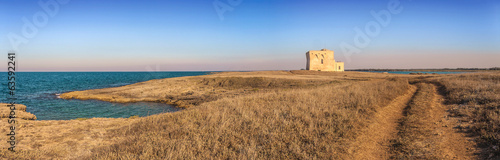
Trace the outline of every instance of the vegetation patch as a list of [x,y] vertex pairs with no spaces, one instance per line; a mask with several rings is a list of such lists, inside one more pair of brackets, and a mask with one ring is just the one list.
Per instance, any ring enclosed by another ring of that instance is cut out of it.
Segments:
[[[224,98],[187,109],[181,112],[156,115],[146,117],[134,124],[109,132],[108,137],[123,136],[124,140],[110,146],[93,149],[90,159],[115,158],[120,159],[128,158],[137,159],[282,159],[344,159],[348,153],[345,148],[349,141],[355,138],[359,129],[363,127],[377,109],[386,105],[394,98],[406,92],[408,88],[408,81],[375,81],[373,82],[360,82],[326,85],[319,88],[298,88],[283,92],[270,91],[232,98]],[[264,84],[260,78],[254,79],[235,79],[245,81],[255,81],[259,84]]]
[[453,107],[452,110],[453,116],[461,117],[462,121],[469,124],[465,124],[461,127],[471,134],[478,137],[477,141],[483,150],[483,158],[489,158],[491,159],[500,158],[500,77],[500,73],[496,72],[492,72],[488,73],[482,73],[443,77],[434,81],[443,85],[443,87],[448,102],[447,103]]

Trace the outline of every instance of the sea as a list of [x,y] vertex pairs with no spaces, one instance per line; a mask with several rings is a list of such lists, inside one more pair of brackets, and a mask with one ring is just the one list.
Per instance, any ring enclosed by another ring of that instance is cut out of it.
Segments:
[[[153,79],[159,79],[176,77],[206,75],[211,72],[15,72],[15,79],[16,85],[15,92],[16,104],[23,104],[27,106],[27,111],[37,116],[37,120],[67,120],[81,118],[89,118],[98,117],[117,118],[121,117],[125,118],[133,116],[146,116],[160,113],[180,111],[180,109],[170,105],[161,103],[144,102],[134,103],[113,103],[95,100],[60,99],[59,95],[66,92],[102,88],[117,87]],[[2,88],[2,92],[0,96],[0,102],[5,103],[11,102],[6,98],[10,97],[8,86],[8,76],[5,71],[0,77]]]

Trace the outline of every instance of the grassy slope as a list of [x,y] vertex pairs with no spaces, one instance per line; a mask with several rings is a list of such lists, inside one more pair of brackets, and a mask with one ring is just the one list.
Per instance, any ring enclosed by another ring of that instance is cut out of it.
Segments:
[[214,158],[218,159],[237,158],[295,159],[314,158],[324,159],[333,158],[342,158],[346,153],[345,146],[348,141],[356,136],[356,131],[363,126],[373,112],[389,103],[392,99],[405,92],[408,86],[406,81],[382,81],[380,82],[366,82],[348,83],[340,85],[329,85],[313,89],[293,89],[286,91],[263,93],[230,99],[226,98],[177,113],[152,116],[143,119],[135,124],[114,131],[109,137],[125,135],[126,139],[114,145],[94,149],[91,158],[142,158],[146,159],[197,158]]
[[211,75],[162,79],[147,81],[120,87],[70,92],[61,94],[60,97],[66,99],[72,99],[72,98],[84,100],[91,99],[113,102],[127,103],[128,102],[147,101],[167,103],[173,104],[179,107],[189,107],[216,100],[225,97],[233,97],[255,93],[256,91],[267,92],[275,90],[301,88],[308,88],[328,84],[349,81],[363,81],[378,78],[392,77],[396,75],[384,75],[373,73],[347,72],[343,73],[333,73],[299,71],[267,71],[265,72],[224,72]]
[[[0,157],[5,158],[29,159],[40,158],[107,158],[111,159],[142,158],[240,158],[244,159],[259,158],[320,158],[324,159],[349,157],[346,151],[348,143],[358,135],[358,131],[366,126],[373,113],[407,90],[408,84],[405,80],[397,77],[413,77],[421,79],[431,78],[445,87],[450,104],[457,104],[455,108],[456,114],[471,122],[470,128],[481,137],[481,141],[490,146],[488,153],[499,153],[492,147],[498,144],[498,88],[498,75],[472,75],[463,77],[459,75],[415,76],[352,72],[338,73],[298,71],[287,72],[281,71],[265,72],[221,73],[214,75],[156,80],[140,83],[136,90],[127,90],[132,93],[143,94],[142,97],[157,97],[153,101],[162,100],[174,100],[193,106],[182,111],[132,119],[98,119],[59,121],[23,121],[19,132],[24,140],[20,145],[18,153],[10,153],[2,146]],[[127,98],[131,95],[115,91],[109,93]],[[173,89],[161,83],[182,84],[178,87]],[[202,100],[189,101],[201,98]]]
[[[294,72],[268,72],[224,73],[201,77],[210,83],[202,83],[201,87],[211,87],[207,92],[200,92],[201,96],[215,91],[218,96],[214,99],[176,113],[167,113],[133,119],[109,119],[98,118],[83,120],[57,121],[22,121],[19,131],[20,142],[17,153],[7,152],[3,143],[0,156],[19,159],[50,158],[161,158],[169,157],[186,158],[198,157],[239,158],[259,157],[264,158],[303,158],[308,157],[328,158],[344,156],[344,143],[355,136],[358,129],[363,127],[366,119],[375,111],[406,90],[408,84],[404,81],[384,79],[395,75],[368,74],[351,72],[341,73],[329,73],[296,71]],[[285,86],[274,81],[284,81]],[[244,77],[243,83],[236,77]]]
[[453,76],[448,76],[437,79],[433,81],[442,85],[448,102],[453,108],[452,109],[453,116],[461,117],[462,123],[459,127],[473,136],[477,136],[478,143],[483,150],[483,158],[494,157],[500,158],[500,72],[492,72],[490,73],[482,73]]

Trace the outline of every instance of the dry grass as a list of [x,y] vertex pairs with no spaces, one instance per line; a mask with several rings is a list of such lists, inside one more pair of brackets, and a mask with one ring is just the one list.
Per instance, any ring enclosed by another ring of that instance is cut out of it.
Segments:
[[[419,76],[350,72],[278,71],[261,72],[227,72],[204,76],[172,78],[148,81],[121,87],[67,93],[67,98],[96,99],[114,102],[148,101],[170,103],[190,108],[174,113],[166,113],[145,117],[133,117],[124,119],[104,118],[80,119],[65,121],[33,121],[21,120],[19,126],[19,144],[17,153],[7,152],[6,143],[1,143],[0,158],[25,159],[272,159],[346,159],[353,158],[349,150],[353,142],[372,121],[375,114],[397,97],[407,93],[410,86],[406,79],[428,82],[439,84],[454,115],[460,117],[464,123],[458,127],[478,137],[478,142],[487,148],[483,151],[488,159],[498,157],[500,152],[495,146],[499,146],[500,124],[500,73],[485,73],[454,75],[433,75]],[[429,113],[437,102],[432,100],[433,84],[417,84],[419,89],[408,106],[396,141],[398,148],[395,158],[417,158],[440,159],[443,146],[454,143],[441,143],[431,128],[423,124],[434,122],[429,119]],[[2,139],[6,139],[6,121],[3,117],[0,122]],[[448,132],[454,132],[450,127]]]
[[[442,113],[446,115],[445,108],[450,106],[453,115],[461,117],[462,124],[457,127],[477,137],[477,142],[485,148],[483,158],[498,158],[500,142],[500,72],[453,75],[434,75],[418,76],[371,73],[344,72],[284,71],[270,71],[268,72],[227,72],[204,76],[172,78],[148,81],[121,87],[75,92],[70,92],[70,98],[95,99],[118,102],[141,101],[149,101],[179,104],[190,107],[179,112],[162,114],[145,117],[134,117],[123,119],[99,118],[64,121],[22,121],[19,133],[21,139],[17,153],[7,152],[3,143],[0,158],[29,159],[219,159],[348,159],[353,157],[349,151],[350,146],[372,120],[375,114],[397,97],[407,93],[409,86],[406,77],[412,80],[437,83],[446,99],[446,106],[441,106]],[[438,112],[431,113],[439,102],[436,98],[434,85],[426,83],[417,84],[419,89],[408,105],[397,136],[395,158],[406,159],[418,158],[433,159],[442,159],[447,145],[456,143],[443,142],[456,130],[451,127],[442,128]],[[2,118],[0,132],[5,124]],[[437,131],[448,134],[436,135]]]
[[[190,96],[195,99],[199,96],[214,94],[215,96],[182,111],[173,113],[167,113],[145,117],[122,119],[103,118],[81,119],[66,121],[23,121],[19,133],[21,139],[17,153],[8,152],[3,146],[0,152],[0,158],[29,159],[75,158],[80,159],[231,159],[340,159],[348,157],[348,145],[370,121],[372,115],[394,99],[407,91],[409,84],[403,79],[387,78],[397,76],[391,75],[372,76],[372,72],[367,74],[351,72],[326,74],[313,72],[309,75],[305,72],[296,73],[279,71],[271,73],[266,72],[256,73],[226,73],[197,77],[187,77],[148,81],[123,87],[90,91],[102,95],[106,93],[116,96],[127,96],[142,93],[142,98],[164,98],[169,95],[171,99],[188,102]],[[125,95],[123,91],[131,93]]]
[[66,99],[79,99],[84,100],[93,99],[112,102],[126,103],[143,101],[154,102],[167,103],[175,105],[179,107],[185,108],[216,100],[222,97],[234,97],[244,95],[252,94],[256,91],[262,91],[266,92],[271,90],[282,89],[302,88],[346,81],[365,81],[375,79],[384,79],[390,77],[396,77],[395,75],[371,73],[349,72],[326,72],[304,71],[262,71],[260,72],[225,72],[202,76],[173,78],[154,80],[119,87],[70,92],[61,94],[60,97]]
[[500,72],[493,72],[489,73],[483,73],[449,76],[434,80],[442,85],[447,97],[448,103],[453,107],[452,111],[455,116],[459,116],[464,123],[459,127],[468,132],[473,136],[478,136],[477,141],[484,149],[484,158],[491,158],[495,157],[500,158],[500,77]]
[[[91,149],[98,147],[110,145],[122,140],[119,136],[111,138],[105,137],[109,130],[122,127],[132,123],[139,119],[107,118],[93,118],[91,119],[61,120],[51,120],[37,121],[19,120],[16,127],[16,139],[18,143],[15,149],[17,153],[12,153],[6,149],[11,146],[4,142],[0,143],[0,159],[6,158],[13,159],[77,159],[81,156],[90,154]],[[6,135],[9,130],[7,130],[9,125],[5,119],[0,119],[0,138],[4,140],[9,139]]]
[[179,112],[156,115],[144,118],[134,124],[110,132],[107,136],[111,138],[117,136],[125,136],[125,140],[112,145],[94,149],[91,156],[86,158],[109,159],[191,159],[195,158],[208,159],[212,158],[219,159],[308,159],[312,158],[325,159],[337,159],[345,157],[346,142],[355,137],[358,130],[363,127],[373,113],[407,90],[409,84],[405,81],[380,81],[378,82],[362,82],[325,85],[318,88],[302,88],[285,91],[260,92],[252,95],[230,98],[224,98]]
[[[37,119],[36,116],[28,112],[26,112],[26,106],[21,104],[15,104],[15,112],[16,118],[18,118],[28,120],[35,120]],[[0,103],[0,118],[8,118],[10,114],[11,110],[7,103]]]
[[440,148],[435,143],[436,136],[433,134],[434,130],[433,126],[428,125],[434,123],[433,111],[436,106],[433,102],[434,96],[434,85],[423,83],[417,83],[418,89],[412,100],[410,102],[404,112],[404,117],[401,121],[401,125],[399,128],[398,138],[393,142],[394,152],[394,159],[442,159],[445,157],[441,157]]
[[387,159],[391,158],[391,140],[395,139],[398,131],[399,121],[403,116],[403,111],[412,98],[418,88],[412,85],[407,91],[406,93],[398,97],[393,100],[386,106],[377,110],[377,111],[370,119],[369,124],[360,131],[360,135],[356,137],[356,139],[352,141],[349,148],[349,152],[352,156],[347,159]]

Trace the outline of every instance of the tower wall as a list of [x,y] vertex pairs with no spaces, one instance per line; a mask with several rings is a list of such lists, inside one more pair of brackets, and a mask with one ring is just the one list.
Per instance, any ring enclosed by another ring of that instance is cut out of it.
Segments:
[[[334,57],[334,51],[324,49],[320,50],[312,50],[306,53],[306,58],[307,62],[306,67],[307,70],[326,71],[336,71],[336,63]],[[342,65],[342,70],[343,68],[343,63]]]
[[344,62],[336,62],[335,65],[335,71],[344,71]]

